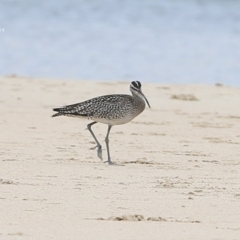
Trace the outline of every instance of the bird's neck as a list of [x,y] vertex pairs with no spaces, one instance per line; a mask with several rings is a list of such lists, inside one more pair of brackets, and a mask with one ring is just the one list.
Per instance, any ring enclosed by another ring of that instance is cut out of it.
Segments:
[[145,108],[145,101],[142,96],[137,95],[139,94],[132,93],[133,97],[133,102],[135,106],[142,109],[142,112]]

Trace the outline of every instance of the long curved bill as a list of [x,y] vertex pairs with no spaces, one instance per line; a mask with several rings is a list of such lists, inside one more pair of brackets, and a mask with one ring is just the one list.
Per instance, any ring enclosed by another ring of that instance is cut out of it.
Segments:
[[143,93],[141,92],[142,95],[149,107],[150,108],[151,108],[149,103],[147,99]]

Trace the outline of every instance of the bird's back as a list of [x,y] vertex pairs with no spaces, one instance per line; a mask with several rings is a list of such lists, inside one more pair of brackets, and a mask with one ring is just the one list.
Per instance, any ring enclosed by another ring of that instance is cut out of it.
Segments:
[[107,95],[94,98],[80,103],[65,106],[63,107],[53,109],[59,113],[54,114],[53,117],[64,115],[65,116],[77,117],[81,117],[91,119],[95,121],[112,125],[124,124],[130,121],[145,109],[145,104],[140,109],[136,109],[138,108],[135,103],[133,97],[129,95],[119,94],[113,95]]

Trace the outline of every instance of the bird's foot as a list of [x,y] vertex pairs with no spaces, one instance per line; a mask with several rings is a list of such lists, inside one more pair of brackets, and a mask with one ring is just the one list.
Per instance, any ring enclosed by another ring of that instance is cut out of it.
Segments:
[[111,161],[106,161],[103,163],[108,163],[110,165],[117,165]]
[[97,153],[98,157],[102,160],[102,147],[101,146],[102,145],[98,146]]
[[108,159],[110,160],[103,162],[106,163],[107,163],[112,166],[125,166],[122,164],[117,164],[111,161],[111,159]]
[[89,148],[93,150],[97,148],[97,155],[102,161],[102,146],[100,145],[96,145],[95,147]]

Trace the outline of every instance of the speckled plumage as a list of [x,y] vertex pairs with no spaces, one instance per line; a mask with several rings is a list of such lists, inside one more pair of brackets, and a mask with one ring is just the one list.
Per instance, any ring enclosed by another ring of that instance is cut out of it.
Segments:
[[123,124],[130,121],[144,110],[145,106],[145,102],[140,100],[141,99],[134,100],[132,96],[128,95],[119,94],[115,95],[107,95],[94,98],[80,103],[74,104],[59,108],[53,109],[59,112],[52,116],[59,116],[63,115],[73,117],[81,117],[90,119],[99,122],[114,125]]
[[131,82],[130,88],[132,95],[119,94],[107,95],[98,97],[82,102],[53,109],[53,110],[59,112],[55,114],[52,117],[63,116],[87,118],[95,121],[87,126],[89,130],[93,136],[97,144],[98,150],[98,155],[101,159],[101,146],[97,140],[91,129],[92,125],[98,122],[106,124],[109,126],[107,136],[105,140],[107,145],[108,155],[108,160],[109,164],[112,164],[110,157],[108,142],[108,137],[111,127],[114,125],[124,124],[130,121],[142,112],[145,108],[145,100],[150,108],[150,106],[146,98],[141,90],[141,83],[137,81]]

